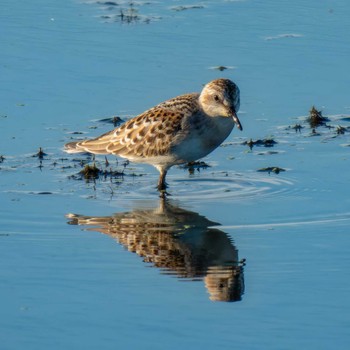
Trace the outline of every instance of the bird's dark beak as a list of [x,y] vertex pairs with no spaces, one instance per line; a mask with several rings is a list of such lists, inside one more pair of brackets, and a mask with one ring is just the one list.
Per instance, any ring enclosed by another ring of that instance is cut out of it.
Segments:
[[232,118],[234,121],[238,129],[242,131],[243,129],[239,119],[237,116],[237,115],[236,111],[232,108],[231,107],[229,114],[231,118],[232,116]]

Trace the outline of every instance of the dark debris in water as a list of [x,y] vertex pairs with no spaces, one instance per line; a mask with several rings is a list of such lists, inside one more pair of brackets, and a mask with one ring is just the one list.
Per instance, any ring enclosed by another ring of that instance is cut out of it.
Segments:
[[230,69],[233,69],[237,67],[231,66],[226,66],[220,65],[218,66],[213,66],[209,67],[209,69],[221,71],[220,72]]
[[203,161],[192,161],[194,162],[190,162],[181,166],[181,168],[186,169],[188,169],[189,173],[192,174],[196,171],[195,170],[199,171],[202,169],[206,169],[211,166],[209,165]]
[[97,4],[108,6],[118,6],[120,5],[116,2],[110,1],[97,1]]
[[[325,129],[331,130],[335,135],[335,137],[350,132],[350,126],[334,125],[328,124],[331,120],[328,118],[323,116],[321,111],[317,110],[313,105],[309,112],[309,116],[304,120],[310,125],[311,131],[308,136],[312,137],[315,136],[320,136],[325,135],[325,131],[320,131],[319,127],[321,126]],[[304,128],[302,124],[297,123],[296,125],[286,127],[285,131],[286,130],[295,130],[295,132],[301,133]],[[336,119],[339,121],[350,122],[350,117],[346,117],[342,116],[343,117]]]
[[350,127],[345,127],[338,125],[336,128],[336,134],[338,135],[342,135],[349,131],[350,131]]
[[98,168],[97,167],[95,163],[92,165],[87,164],[79,173],[80,174],[81,174],[83,178],[88,179],[97,179],[99,176],[101,172],[102,171]]
[[278,173],[286,171],[285,169],[278,167],[266,167],[264,168],[259,169],[256,171],[261,172],[266,172],[270,174],[272,172],[276,174],[280,174]]
[[110,167],[108,170],[109,163],[106,158],[105,163],[106,167],[107,168],[103,169],[97,166],[95,162],[91,165],[89,164],[85,164],[83,169],[81,170],[76,174],[69,176],[70,179],[76,180],[80,180],[93,181],[100,178],[105,178],[103,179],[110,178],[116,178],[120,179],[124,177],[124,170],[125,168],[128,164],[128,162],[124,162],[123,165],[124,167],[122,171],[114,170]]
[[319,111],[313,106],[310,111],[307,120],[309,123],[311,128],[315,128],[319,126],[325,125],[329,120],[329,119],[323,116],[321,111]]
[[84,132],[78,131],[74,131],[69,133],[72,135],[80,135],[84,134]]
[[301,131],[304,127],[300,124],[296,124],[292,126],[289,126],[285,129],[288,130],[295,130],[295,132],[301,132]]
[[41,160],[44,159],[45,155],[46,157],[47,155],[40,146],[39,149],[39,151],[31,157],[36,157]]
[[[131,1],[127,2],[123,1],[97,1],[96,4],[105,6],[104,10],[109,11],[104,13],[99,17],[107,22],[118,22],[124,24],[145,23],[147,24],[154,20],[157,20],[161,17],[152,16],[148,16],[140,13],[141,8],[142,6],[152,4],[149,2],[137,2]],[[116,8],[118,12],[113,12]]]
[[254,146],[273,147],[276,143],[277,145],[277,141],[276,141],[271,138],[267,138],[269,139],[260,139],[253,141],[251,138],[249,141],[245,141],[241,144],[243,145],[247,145],[251,150]]
[[224,66],[218,66],[216,67],[212,68],[218,70],[220,71],[223,71],[228,69],[228,67]]
[[120,22],[125,23],[132,23],[140,21],[141,18],[139,14],[137,9],[135,9],[131,4],[130,7],[127,9],[122,9],[120,10],[120,14],[115,17],[118,18],[119,18]]
[[[161,2],[149,1],[108,1],[99,0],[95,1],[85,1],[88,3],[92,3],[99,6],[99,9],[104,12],[99,17],[105,22],[110,23],[135,24],[147,24],[162,19],[162,16],[154,15],[154,7],[158,5]],[[191,4],[185,5],[171,6],[167,7],[167,11],[177,12],[181,12],[189,10],[203,9],[205,6],[201,4]],[[153,5],[152,11],[152,15],[147,14],[146,6],[150,5]]]
[[114,117],[99,119],[98,122],[102,123],[113,124],[114,127],[116,127],[124,123],[124,120],[122,119],[118,116],[112,116]]

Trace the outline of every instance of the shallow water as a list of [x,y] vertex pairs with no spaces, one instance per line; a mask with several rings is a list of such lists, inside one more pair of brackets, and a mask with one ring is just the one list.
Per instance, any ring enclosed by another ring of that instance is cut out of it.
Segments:
[[[0,32],[4,33],[0,61],[1,90],[0,187],[1,213],[0,240],[0,298],[1,302],[0,339],[3,349],[119,348],[173,349],[181,347],[201,349],[238,347],[242,349],[314,349],[345,348],[349,342],[349,242],[350,214],[349,171],[350,119],[348,58],[350,51],[349,4],[345,1],[330,2],[230,1],[179,1],[110,5],[95,1],[35,1],[25,3],[4,1],[0,17]],[[104,157],[95,158],[96,164],[107,171],[111,168],[121,174],[85,181],[77,175],[88,157],[65,155],[61,148],[68,140],[99,135],[113,126],[99,120],[117,115],[125,120],[166,99],[185,92],[198,91],[204,83],[218,77],[232,78],[241,88],[241,120],[245,131],[235,130],[221,147],[203,160],[210,166],[191,172],[182,168],[172,168],[167,178],[171,195],[165,204],[159,199],[155,190],[158,172],[147,165],[126,164],[109,156],[107,168]],[[313,104],[330,120],[313,131],[305,120]],[[244,141],[271,138],[278,142],[272,147],[254,146],[251,150]],[[285,169],[279,173],[258,171],[268,167]],[[35,156],[40,146],[46,154],[42,160]],[[214,68],[222,65],[230,68],[222,71]],[[297,123],[303,127],[298,131],[292,129]]]

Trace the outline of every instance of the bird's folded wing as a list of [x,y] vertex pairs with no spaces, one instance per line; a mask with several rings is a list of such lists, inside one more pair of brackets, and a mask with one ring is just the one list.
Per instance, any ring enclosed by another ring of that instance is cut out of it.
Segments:
[[123,125],[113,130],[94,139],[70,143],[66,145],[66,150],[71,153],[84,151],[97,154],[118,154],[122,156],[133,158],[134,157],[148,157],[159,156],[167,154],[173,143],[175,137],[178,137],[181,133],[184,114],[157,106],[124,123]]

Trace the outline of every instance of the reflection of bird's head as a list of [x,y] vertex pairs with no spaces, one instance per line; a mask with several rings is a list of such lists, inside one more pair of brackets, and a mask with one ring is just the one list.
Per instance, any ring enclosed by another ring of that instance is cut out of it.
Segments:
[[208,291],[210,295],[210,300],[215,301],[240,301],[241,297],[244,292],[244,285],[243,268],[240,266],[222,267],[224,266],[217,266],[213,267],[209,267],[205,279],[205,284]]

